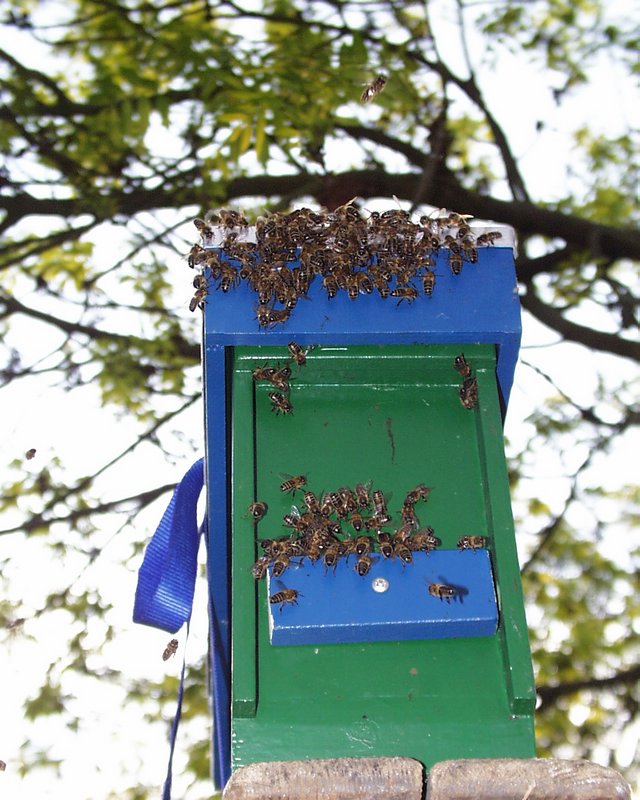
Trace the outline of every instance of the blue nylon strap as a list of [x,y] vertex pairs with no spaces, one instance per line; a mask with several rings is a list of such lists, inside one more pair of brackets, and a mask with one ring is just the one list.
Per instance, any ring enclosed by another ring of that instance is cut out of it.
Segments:
[[139,572],[134,604],[133,622],[149,625],[174,633],[190,618],[194,596],[200,533],[197,522],[197,502],[204,483],[204,459],[199,459],[190,468],[176,487],[170,502],[158,526],[147,547]]

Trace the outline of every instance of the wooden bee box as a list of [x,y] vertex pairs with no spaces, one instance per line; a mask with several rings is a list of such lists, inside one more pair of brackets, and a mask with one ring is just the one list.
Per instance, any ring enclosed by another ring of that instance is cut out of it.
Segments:
[[[213,291],[206,302],[204,355],[207,445],[207,472],[216,754],[219,782],[224,785],[230,770],[250,762],[364,755],[414,756],[427,766],[447,758],[534,755],[533,714],[535,698],[502,439],[502,424],[519,346],[520,320],[511,248],[479,251],[478,263],[453,276],[440,264],[438,291],[409,305],[372,296],[327,298],[316,285],[284,325],[261,330],[255,319],[255,298],[245,285],[226,295]],[[260,539],[284,537],[283,516],[303,505],[302,495],[281,492],[282,475],[306,475],[308,488],[318,493],[369,481],[384,492],[395,523],[405,493],[421,482],[432,489],[428,499],[415,505],[421,525],[432,526],[443,545],[429,555],[416,552],[413,564],[376,561],[366,576],[355,574],[353,559],[326,573],[322,562],[289,567],[272,586],[252,576],[251,568],[261,554]],[[252,378],[257,366],[285,364],[290,340],[310,348],[304,367],[292,366],[289,414],[275,413],[268,394],[273,388]],[[380,576],[402,591],[386,635],[370,634],[385,627],[369,586]],[[461,381],[452,360],[463,351],[478,382],[478,406],[467,410],[458,398]],[[461,552],[455,548],[459,537],[484,536],[487,549]],[[459,590],[449,603],[428,593],[431,583],[455,585]],[[268,603],[281,588],[299,590],[298,605]],[[268,504],[267,514],[256,525],[246,510],[257,499]],[[343,631],[328,631],[335,616],[343,615]],[[296,643],[296,619],[302,620],[303,639]],[[367,614],[368,634],[363,638],[363,614]],[[343,579],[346,593],[336,590]]]

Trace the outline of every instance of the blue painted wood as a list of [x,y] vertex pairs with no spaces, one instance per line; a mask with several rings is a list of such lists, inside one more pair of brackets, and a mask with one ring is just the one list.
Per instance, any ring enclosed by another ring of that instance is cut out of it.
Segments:
[[266,329],[260,328],[255,317],[257,297],[245,281],[227,293],[211,288],[205,306],[205,343],[210,344],[239,345],[286,344],[293,339],[302,345],[321,344],[410,344],[414,343],[495,344],[497,348],[497,374],[504,416],[513,379],[521,335],[520,307],[512,248],[508,247],[478,248],[477,264],[465,263],[460,275],[453,275],[448,266],[446,253],[440,253],[435,267],[436,285],[430,298],[422,294],[412,303],[398,302],[393,298],[382,299],[376,292],[350,300],[346,292],[339,292],[335,298],[329,300],[319,278],[312,283],[307,300],[301,298],[287,322]]
[[[321,561],[313,563],[307,558],[301,559],[298,568],[291,567],[279,578],[268,575],[268,597],[286,588],[298,590],[297,604],[268,604],[270,635],[272,645],[321,644],[492,636],[497,631],[498,611],[489,552],[482,550],[439,550],[429,553],[413,553],[413,563],[405,565],[398,559],[389,560],[377,555],[368,575],[360,576],[354,570],[356,556],[340,560],[335,571],[326,569]],[[456,589],[456,596],[449,601],[429,595],[428,586],[435,583],[446,584]],[[375,591],[381,580],[388,582],[387,591]]]

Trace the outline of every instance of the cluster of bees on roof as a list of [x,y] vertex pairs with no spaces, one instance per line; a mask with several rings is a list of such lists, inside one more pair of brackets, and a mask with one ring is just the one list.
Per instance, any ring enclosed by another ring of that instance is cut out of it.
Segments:
[[[291,532],[282,537],[261,539],[259,543],[263,552],[251,568],[254,579],[259,580],[265,577],[269,568],[274,579],[280,578],[290,567],[299,565],[305,557],[312,563],[322,562],[326,575],[330,570],[335,573],[340,560],[353,561],[353,570],[362,578],[368,574],[374,562],[380,558],[398,559],[405,565],[413,563],[413,554],[421,551],[428,554],[442,544],[431,526],[421,527],[415,508],[417,504],[428,500],[431,489],[421,482],[406,494],[400,512],[401,524],[390,531],[392,520],[384,493],[379,489],[371,490],[371,482],[356,484],[353,489],[345,486],[318,496],[307,488],[307,477],[303,475],[289,476],[279,487],[283,493],[303,492],[303,510],[294,505],[281,522]],[[428,594],[448,603],[458,595],[458,588],[442,583],[433,583],[428,586]],[[269,603],[280,605],[280,611],[287,603],[296,604],[300,592],[284,587],[269,597]],[[457,544],[458,548],[476,550],[487,546],[484,536],[461,536]],[[246,512],[257,525],[267,513],[267,503],[255,500]]]
[[[443,210],[436,216],[421,216],[416,224],[408,212],[397,208],[381,212],[373,211],[365,218],[353,200],[330,212],[302,208],[286,213],[277,212],[257,218],[254,241],[250,241],[248,221],[240,211],[224,209],[193,220],[205,246],[195,243],[187,257],[189,266],[200,270],[193,280],[195,291],[189,305],[190,310],[203,309],[212,286],[225,294],[245,281],[257,296],[256,317],[259,327],[267,329],[286,322],[300,299],[307,298],[311,284],[318,279],[330,300],[343,291],[351,300],[376,292],[381,298],[394,298],[398,304],[414,302],[421,292],[431,298],[436,284],[436,256],[440,250],[447,250],[449,268],[454,275],[460,275],[464,263],[477,263],[479,247],[492,245],[503,235],[498,231],[489,231],[476,235],[468,224],[471,216]],[[219,245],[213,248],[209,243],[219,237]]]

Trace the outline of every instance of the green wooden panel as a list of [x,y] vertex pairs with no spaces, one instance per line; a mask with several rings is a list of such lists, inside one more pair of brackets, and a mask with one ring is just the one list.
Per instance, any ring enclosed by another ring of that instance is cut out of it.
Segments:
[[[255,385],[250,374],[255,367],[287,360],[285,347],[236,348],[232,371],[232,767],[263,760],[356,755],[406,755],[430,764],[451,757],[530,756],[535,752],[533,732],[534,690],[510,507],[495,375],[495,352],[491,345],[464,346],[465,354],[479,381],[479,407],[471,411],[462,407],[456,392],[462,380],[451,365],[460,345],[320,347],[308,353],[307,365],[294,371],[291,387],[292,415],[273,414],[266,384]],[[432,525],[445,548],[454,548],[460,535],[486,535],[497,582],[500,613],[498,634],[484,638],[279,647],[269,645],[265,583],[253,581],[249,568],[259,553],[256,538],[283,536],[282,516],[291,510],[292,499],[279,491],[283,474],[306,474],[309,487],[317,493],[370,480],[389,496],[388,507],[396,520],[405,493],[420,482],[433,488],[428,503],[416,506],[422,524]],[[255,498],[268,502],[268,515],[255,526],[245,512]]]

